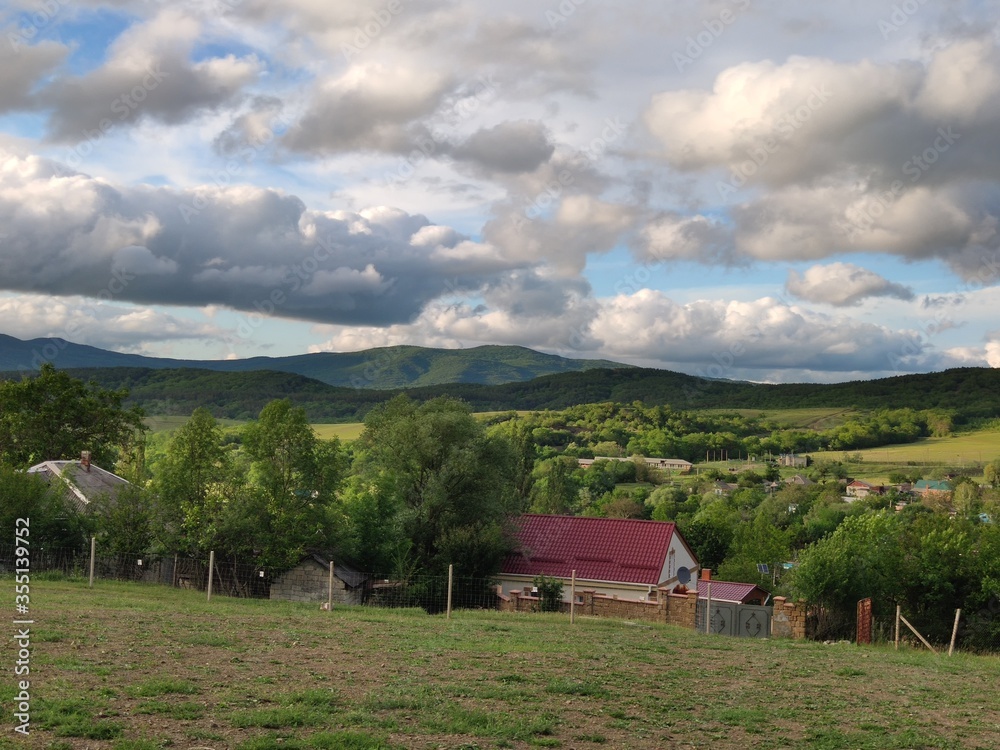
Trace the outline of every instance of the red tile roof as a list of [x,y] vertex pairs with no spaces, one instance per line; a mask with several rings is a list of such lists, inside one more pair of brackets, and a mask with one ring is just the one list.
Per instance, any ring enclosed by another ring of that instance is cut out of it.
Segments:
[[531,576],[544,575],[569,579],[575,568],[577,579],[622,582],[656,586],[665,564],[671,539],[675,531],[675,524],[655,521],[527,514],[519,519],[520,528],[517,534],[520,551],[508,556],[502,568],[503,573]]
[[[769,593],[754,584],[712,580],[711,593],[713,601],[737,602],[742,603],[757,590],[760,592],[755,595],[765,598]],[[707,585],[710,581],[701,580],[697,582],[698,599],[706,599],[708,591]]]

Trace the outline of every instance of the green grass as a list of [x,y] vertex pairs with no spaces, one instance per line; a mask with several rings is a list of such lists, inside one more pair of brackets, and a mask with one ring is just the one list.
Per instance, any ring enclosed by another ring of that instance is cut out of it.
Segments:
[[810,454],[814,460],[844,460],[845,456],[860,455],[865,463],[873,463],[903,465],[912,464],[918,465],[930,463],[959,467],[965,465],[985,463],[1000,457],[1000,431],[990,430],[977,430],[948,437],[922,439],[913,443],[887,446],[857,451],[823,451]]
[[857,409],[831,408],[818,408],[764,409],[715,409],[695,410],[713,414],[737,414],[750,418],[760,418],[772,420],[785,428],[823,430],[840,425],[850,417],[858,413]]
[[[959,654],[950,659],[911,649],[862,648],[802,642],[725,639],[654,623],[641,628],[622,621],[581,617],[572,627],[565,615],[457,611],[451,620],[414,610],[398,611],[343,607],[323,613],[312,605],[215,597],[209,604],[201,593],[169,588],[100,582],[92,591],[83,582],[51,581],[32,586],[34,633],[60,633],[62,638],[34,642],[32,738],[16,747],[142,750],[152,747],[224,747],[244,750],[563,747],[653,748],[668,747],[761,748],[994,748],[1000,732],[1000,659]],[[10,664],[13,645],[0,640],[0,662]],[[0,685],[0,698],[6,706],[13,696],[8,685]],[[231,647],[198,644],[222,636]],[[102,671],[74,668],[100,664]]]

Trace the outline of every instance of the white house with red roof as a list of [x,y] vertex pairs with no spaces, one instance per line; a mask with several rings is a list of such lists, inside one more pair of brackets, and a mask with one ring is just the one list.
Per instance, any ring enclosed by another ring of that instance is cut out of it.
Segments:
[[532,588],[534,579],[541,575],[564,581],[563,598],[569,602],[571,579],[575,570],[577,594],[585,590],[629,600],[647,600],[660,588],[672,589],[679,584],[678,570],[685,568],[696,578],[699,563],[674,523],[643,520],[528,514],[519,518],[518,549],[505,560],[498,577],[504,594]]

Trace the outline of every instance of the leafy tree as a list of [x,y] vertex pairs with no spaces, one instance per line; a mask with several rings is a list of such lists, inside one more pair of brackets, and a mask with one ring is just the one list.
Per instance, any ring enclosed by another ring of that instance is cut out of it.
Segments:
[[39,476],[23,473],[4,463],[0,463],[0,528],[10,532],[12,538],[16,519],[22,518],[29,519],[29,538],[33,549],[63,550],[69,555],[83,549],[90,533],[89,519],[77,512],[75,507],[65,496],[60,487],[52,487]]
[[540,609],[544,612],[557,612],[561,610],[564,582],[560,579],[541,575],[533,578],[533,586],[537,588],[540,601]]
[[154,487],[156,494],[157,535],[164,550],[193,553],[210,549],[215,544],[215,524],[226,497],[226,488],[231,478],[230,456],[223,446],[223,432],[209,410],[203,407],[195,410],[191,417],[174,435],[157,465]]
[[680,523],[681,532],[702,567],[716,569],[727,556],[733,535],[732,526],[724,520],[708,517]]
[[123,390],[107,390],[92,383],[86,384],[45,363],[37,376],[15,381],[0,381],[0,459],[18,468],[24,468],[40,461],[76,458],[84,450],[89,450],[95,463],[113,467],[121,447],[135,444],[135,433],[141,433],[146,429],[142,422],[142,412],[136,408],[126,409],[123,405],[127,392]]
[[904,565],[904,550],[900,542],[901,522],[895,514],[885,511],[849,517],[829,536],[808,546],[800,552],[799,563],[793,573],[793,590],[810,602],[824,605],[848,620],[854,615],[859,599],[871,597],[877,614],[887,614],[903,597],[905,587],[901,572]]
[[443,397],[419,405],[401,395],[369,413],[358,447],[357,472],[365,480],[379,483],[380,491],[388,493],[387,507],[396,507],[396,522],[401,538],[409,542],[409,555],[420,568],[431,573],[442,573],[451,562],[467,576],[486,577],[494,574],[513,544],[508,529],[511,517],[520,513],[524,507],[514,485],[515,452],[506,436],[490,433],[474,418],[465,404]]
[[135,570],[132,558],[141,556],[149,551],[153,541],[152,524],[152,510],[148,491],[138,485],[122,486],[113,496],[105,494],[92,501],[95,532],[102,553],[118,557],[121,571]]
[[729,554],[718,570],[720,579],[759,584],[767,589],[771,588],[772,576],[759,573],[757,565],[766,564],[772,569],[790,557],[790,548],[787,534],[772,524],[765,514],[759,513],[752,522],[742,524],[736,529],[730,549]]
[[262,410],[259,419],[244,428],[244,451],[249,464],[247,482],[238,488],[235,499],[226,504],[220,523],[230,549],[243,552],[252,551],[264,566],[282,570],[295,564],[308,549],[327,549],[334,545],[338,510],[335,506],[336,492],[342,479],[343,465],[339,441],[324,443],[317,439],[302,407],[294,407],[288,399],[272,401]]
[[534,472],[534,482],[531,495],[531,510],[536,513],[567,514],[576,507],[580,486],[576,476],[576,462],[563,456],[540,461]]
[[996,459],[988,463],[984,468],[984,475],[986,483],[990,485],[993,488],[1000,488],[1000,459]]

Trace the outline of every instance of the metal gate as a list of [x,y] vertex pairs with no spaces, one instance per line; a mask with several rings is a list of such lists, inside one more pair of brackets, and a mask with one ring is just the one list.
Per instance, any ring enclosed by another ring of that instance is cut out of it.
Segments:
[[[711,605],[711,617],[708,632],[713,634],[755,638],[768,638],[771,634],[772,607],[739,604],[728,602],[713,601]],[[706,599],[698,600],[696,615],[696,624],[699,632],[706,632]]]

